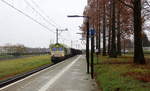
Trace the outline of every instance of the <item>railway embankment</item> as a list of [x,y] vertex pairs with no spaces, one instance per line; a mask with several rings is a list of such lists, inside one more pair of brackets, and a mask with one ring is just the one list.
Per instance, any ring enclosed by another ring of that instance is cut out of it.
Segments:
[[0,87],[1,87],[8,84],[23,78],[32,74],[48,67],[52,65],[51,61],[50,60],[50,55],[42,55],[40,56],[25,57],[23,58],[11,59],[11,61],[9,60],[2,61],[1,59],[0,64]]

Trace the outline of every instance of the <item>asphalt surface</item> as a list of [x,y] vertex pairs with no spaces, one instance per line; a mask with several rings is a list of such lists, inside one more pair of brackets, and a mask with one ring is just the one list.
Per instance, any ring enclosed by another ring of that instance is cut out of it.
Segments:
[[23,79],[11,84],[6,86],[2,88],[0,88],[0,91],[98,91],[96,84],[90,77],[90,75],[87,75],[86,72],[86,63],[85,56],[83,55],[78,55],[80,56],[73,57],[66,60],[53,66],[41,71]]

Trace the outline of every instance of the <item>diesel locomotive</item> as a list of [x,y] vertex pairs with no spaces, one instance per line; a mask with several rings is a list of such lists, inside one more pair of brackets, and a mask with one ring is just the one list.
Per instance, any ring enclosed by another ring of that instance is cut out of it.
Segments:
[[82,51],[77,49],[71,48],[68,47],[62,44],[58,43],[54,44],[53,43],[50,47],[51,56],[51,60],[53,63],[57,63],[64,60],[68,58],[82,53]]

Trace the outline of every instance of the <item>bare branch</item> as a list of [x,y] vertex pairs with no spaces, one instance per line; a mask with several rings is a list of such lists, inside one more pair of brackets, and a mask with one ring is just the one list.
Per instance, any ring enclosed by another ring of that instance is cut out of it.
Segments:
[[129,4],[128,4],[125,2],[121,0],[117,0],[119,1],[126,6],[132,9],[133,9],[133,6]]

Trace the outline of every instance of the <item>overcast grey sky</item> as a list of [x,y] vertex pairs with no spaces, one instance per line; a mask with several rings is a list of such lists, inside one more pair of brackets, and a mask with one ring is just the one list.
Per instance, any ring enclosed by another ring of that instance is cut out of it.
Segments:
[[[80,41],[76,41],[78,40],[82,37],[78,35],[75,33],[80,32],[79,27],[82,23],[82,18],[67,18],[67,15],[78,14],[78,15],[82,15],[84,8],[85,7],[87,3],[85,2],[88,0],[4,0],[6,1],[10,2],[9,3],[25,13],[31,16],[38,21],[43,24],[49,27],[53,32],[51,32],[33,21],[17,11],[7,5],[0,0],[0,13],[1,11],[0,18],[0,46],[3,45],[7,44],[5,43],[16,44],[24,44],[25,46],[34,47],[48,47],[50,43],[50,41],[53,42],[55,42],[56,37],[55,36],[55,32],[57,26],[60,29],[68,28],[68,31],[64,32],[61,33],[61,38],[59,41],[62,43],[64,43],[70,46],[71,44],[71,40],[73,40],[73,45],[75,48],[76,44],[82,43]],[[56,27],[49,25],[32,9],[35,8],[42,14],[48,16],[51,23],[56,26]],[[31,8],[27,2],[34,7]],[[30,1],[34,1],[36,4],[34,4]],[[37,5],[40,7],[40,9],[36,6]]]

